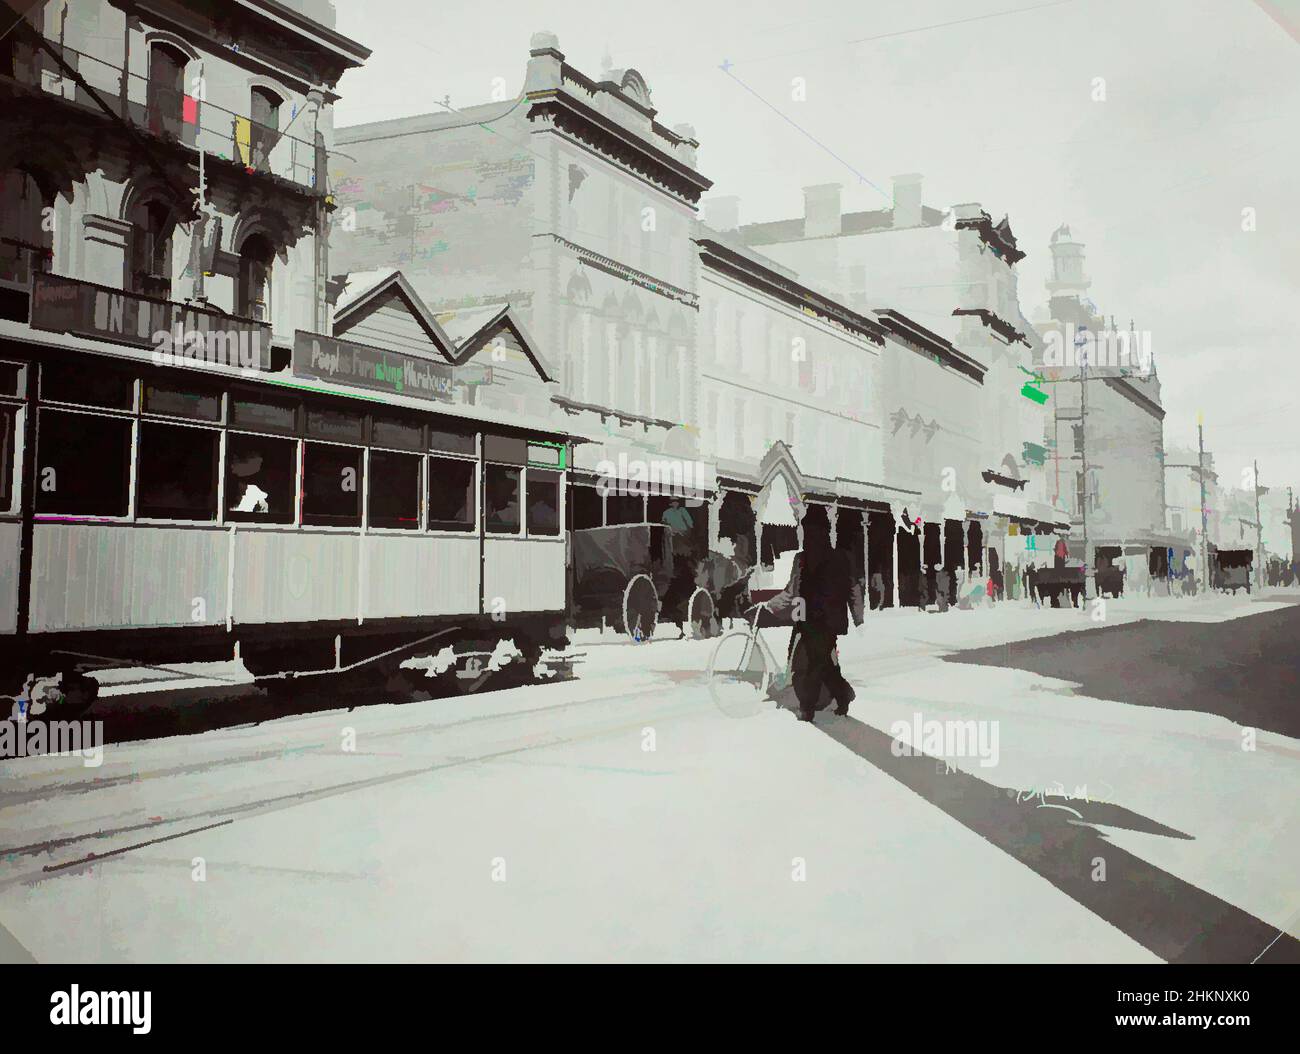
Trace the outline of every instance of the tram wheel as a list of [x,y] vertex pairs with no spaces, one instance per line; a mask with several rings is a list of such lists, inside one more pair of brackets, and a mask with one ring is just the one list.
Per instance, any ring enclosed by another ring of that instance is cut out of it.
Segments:
[[622,610],[624,632],[636,643],[650,640],[653,636],[657,625],[660,608],[659,596],[652,580],[648,575],[641,572],[630,579],[624,592]]
[[77,670],[65,670],[62,675],[61,686],[63,697],[59,705],[51,710],[59,719],[72,719],[79,718],[92,708],[98,696],[99,684],[96,680]]

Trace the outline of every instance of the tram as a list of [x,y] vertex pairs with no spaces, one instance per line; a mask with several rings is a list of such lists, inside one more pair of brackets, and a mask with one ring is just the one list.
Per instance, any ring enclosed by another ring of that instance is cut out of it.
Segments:
[[81,350],[95,342],[69,337],[56,344],[0,341],[0,692],[16,697],[35,682],[58,683],[51,695],[67,713],[88,708],[97,694],[96,669],[240,659],[253,677],[283,684],[315,672],[397,675],[411,655],[442,650],[481,655],[509,639],[531,666],[545,648],[564,647],[567,611],[565,494],[574,438],[546,424],[412,392],[372,391],[313,377],[308,384],[286,363],[272,371],[207,362]]

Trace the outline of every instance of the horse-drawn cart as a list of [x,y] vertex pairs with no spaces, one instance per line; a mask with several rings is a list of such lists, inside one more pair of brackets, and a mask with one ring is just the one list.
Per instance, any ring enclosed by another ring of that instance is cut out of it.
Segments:
[[720,617],[733,613],[741,572],[732,560],[714,552],[699,561],[687,547],[673,545],[672,532],[665,525],[642,523],[582,529],[573,531],[572,590],[574,623],[581,628],[612,626],[635,642],[652,639],[659,621],[671,621],[699,638],[717,635]]
[[1211,553],[1212,588],[1235,594],[1238,589],[1244,588],[1249,595],[1251,589],[1251,575],[1254,554],[1250,549],[1236,550],[1215,549]]

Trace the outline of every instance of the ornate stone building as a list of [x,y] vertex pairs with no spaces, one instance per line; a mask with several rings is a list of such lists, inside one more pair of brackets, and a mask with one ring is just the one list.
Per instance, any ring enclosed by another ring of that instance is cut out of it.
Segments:
[[[608,70],[595,79],[570,66],[554,34],[535,33],[519,96],[453,111],[339,129],[340,148],[348,154],[334,174],[346,221],[335,225],[333,247],[336,273],[398,266],[431,309],[442,317],[509,304],[555,366],[551,409],[568,428],[589,436],[575,456],[577,469],[594,475],[601,464],[623,465],[666,457],[694,463],[698,455],[696,385],[701,271],[693,238],[696,203],[711,183],[697,171],[695,134],[687,124],[668,128],[659,121],[648,85],[636,70]],[[712,469],[704,466],[690,476],[712,489]]]
[[1159,580],[1168,578],[1170,549],[1177,564],[1184,556],[1186,536],[1167,529],[1165,457],[1160,383],[1150,334],[1109,321],[1089,298],[1090,280],[1086,273],[1084,247],[1064,225],[1051,236],[1052,276],[1047,285],[1050,300],[1035,323],[1043,339],[1036,359],[1051,396],[1048,485],[1054,500],[1070,510],[1072,547],[1083,557],[1085,518],[1090,567],[1098,547],[1126,558],[1147,558],[1147,573]]

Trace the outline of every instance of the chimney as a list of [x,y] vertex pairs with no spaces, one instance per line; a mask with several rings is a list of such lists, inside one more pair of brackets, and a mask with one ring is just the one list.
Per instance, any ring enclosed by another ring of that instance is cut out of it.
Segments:
[[704,220],[707,225],[715,230],[722,232],[735,231],[739,226],[739,197],[731,195],[706,198],[703,203],[705,211]]
[[565,57],[559,50],[558,37],[553,33],[543,30],[532,34],[530,41],[530,59],[527,65],[524,88],[525,92],[555,90],[560,87],[562,80],[562,67]]
[[918,227],[922,222],[922,175],[915,173],[910,173],[893,176],[893,228]]
[[803,188],[805,203],[805,211],[804,236],[808,238],[838,235],[842,232],[841,219],[840,184],[824,184]]

